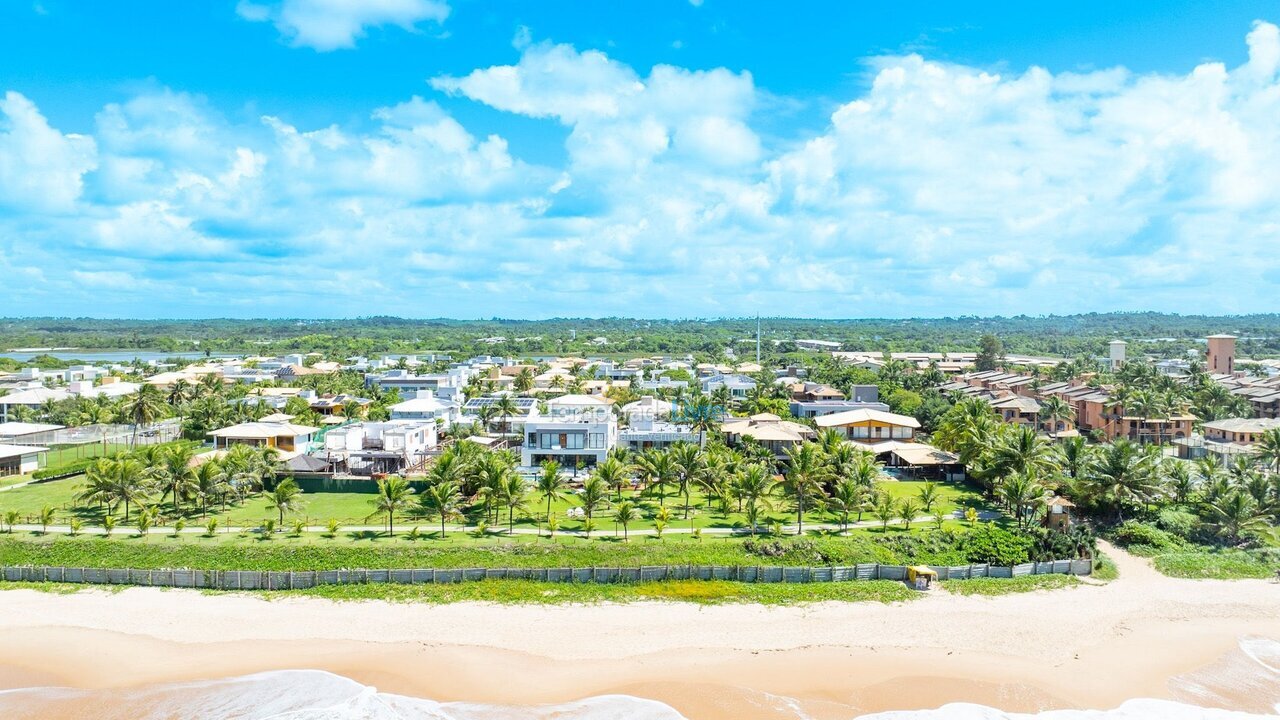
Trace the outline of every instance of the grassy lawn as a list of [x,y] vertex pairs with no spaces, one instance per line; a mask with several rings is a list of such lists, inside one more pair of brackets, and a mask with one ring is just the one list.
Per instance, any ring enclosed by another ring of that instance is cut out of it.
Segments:
[[29,481],[31,477],[30,473],[23,475],[9,475],[0,477],[0,488],[22,483]]
[[[689,517],[684,518],[684,498],[669,492],[665,498],[626,490],[621,497],[636,504],[640,517],[629,526],[629,530],[653,530],[656,526],[655,518],[664,505],[670,514],[667,529],[746,528],[745,516],[734,505],[727,514],[711,504],[705,494],[696,491],[691,494]],[[33,485],[0,494],[0,512],[15,510],[25,518],[33,518],[45,505],[56,508],[59,524],[75,516],[87,524],[100,525],[104,510],[96,506],[78,504],[76,497],[83,485],[82,475]],[[286,514],[285,523],[301,518],[307,525],[324,525],[332,518],[344,526],[381,524],[381,517],[370,517],[372,493],[311,493],[301,495],[297,511]],[[267,518],[278,518],[278,512],[259,494],[237,504],[209,509],[211,514],[225,526],[256,526]],[[971,506],[984,507],[979,492],[964,485],[939,484],[940,508],[947,512]],[[530,493],[523,508],[515,510],[515,528],[543,527],[547,504]],[[790,525],[797,521],[788,499],[778,496],[761,514],[760,526],[766,528],[774,523]],[[552,502],[551,509],[563,530],[582,530],[585,522],[566,518],[567,510],[581,506],[575,494]],[[189,526],[201,520],[201,512],[188,503],[177,513],[166,498],[154,503],[162,518],[186,517]],[[885,481],[877,487],[896,498],[916,497],[924,483],[917,481]],[[427,531],[436,522],[415,504],[397,518],[397,525],[406,529],[417,524]],[[610,494],[609,504],[595,512],[596,532],[621,531],[612,520],[612,506],[619,496]],[[805,524],[835,524],[841,521],[839,514],[817,510],[804,513]],[[476,505],[465,511],[466,524],[473,525],[485,520],[483,509]],[[506,527],[509,515],[504,507],[492,527]],[[114,513],[120,521],[125,509],[119,506]],[[869,512],[862,520],[874,520]]]
[[72,462],[86,458],[99,457],[129,450],[129,445],[125,443],[109,443],[105,444],[98,442],[73,445],[66,445],[54,447],[45,453],[45,467],[53,469]]
[[1058,589],[1077,585],[1081,582],[1075,576],[1055,574],[1047,575],[1026,576],[1014,578],[979,578],[947,581],[943,585],[948,592],[958,595],[973,595],[996,596],[1044,590]]

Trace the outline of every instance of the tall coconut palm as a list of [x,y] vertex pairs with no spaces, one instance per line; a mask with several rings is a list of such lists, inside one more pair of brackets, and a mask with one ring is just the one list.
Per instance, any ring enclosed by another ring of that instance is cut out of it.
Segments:
[[1005,505],[1013,515],[1019,528],[1025,528],[1029,523],[1031,513],[1036,504],[1044,500],[1045,488],[1037,480],[1034,474],[1028,471],[1021,471],[1007,478],[999,486],[999,494]]
[[1104,447],[1094,458],[1086,470],[1085,478],[1086,486],[1104,503],[1114,505],[1118,522],[1123,520],[1123,512],[1126,505],[1145,504],[1157,491],[1153,461],[1154,457],[1146,453],[1137,445],[1125,439],[1120,439]]
[[623,488],[627,485],[629,480],[626,465],[613,457],[608,457],[595,468],[595,474],[606,486],[614,490],[617,494],[617,498],[621,501]]
[[735,484],[735,492],[745,502],[750,534],[754,536],[756,532],[756,524],[755,519],[758,515],[759,505],[768,505],[768,499],[776,484],[774,477],[766,468],[758,464],[749,464],[737,478]]
[[787,448],[787,458],[788,468],[782,484],[784,491],[795,503],[797,516],[798,534],[803,535],[803,516],[813,499],[822,495],[823,484],[829,476],[829,469],[824,463],[824,459],[819,446],[810,442],[803,442]]
[[671,446],[669,453],[678,471],[677,478],[680,493],[685,497],[684,518],[688,519],[690,512],[692,487],[699,482],[700,477],[706,470],[706,458],[700,447],[687,443],[679,442]]
[[684,408],[681,421],[687,424],[699,434],[699,447],[705,447],[707,433],[717,427],[724,415],[727,404],[717,404],[708,398],[696,398]]
[[166,406],[164,394],[157,386],[148,384],[142,384],[137,392],[126,398],[123,409],[133,426],[132,440],[131,445],[136,445],[139,428],[150,425],[163,416]]
[[546,502],[546,513],[545,520],[550,523],[552,502],[565,498],[567,491],[567,484],[560,472],[560,464],[553,460],[546,460],[541,465],[541,470],[535,483],[534,490]]
[[150,476],[147,469],[138,459],[126,458],[110,459],[107,471],[111,479],[111,493],[117,503],[122,503],[125,508],[125,523],[129,520],[130,505],[142,503],[151,496],[152,489]]
[[842,529],[847,532],[849,528],[849,520],[851,515],[856,512],[860,517],[862,512],[867,508],[871,497],[871,490],[867,487],[847,479],[836,482],[828,502],[841,514]]
[[448,481],[441,481],[429,485],[421,496],[419,501],[422,507],[431,514],[440,516],[440,531],[442,539],[446,537],[446,523],[448,519],[458,515],[461,501],[461,493],[457,483]]
[[160,465],[156,469],[163,489],[172,494],[172,504],[175,513],[180,512],[180,500],[193,491],[195,484],[195,475],[192,464],[195,454],[191,445],[176,443],[167,447],[160,457]]
[[587,478],[579,495],[579,500],[582,504],[582,508],[588,520],[592,519],[595,511],[605,504],[608,491],[607,486],[597,477],[593,475]]
[[1052,446],[1031,427],[1017,427],[1003,434],[992,450],[985,474],[985,479],[989,489],[993,489],[1003,479],[1019,473],[1031,473],[1039,475],[1051,470],[1054,464]]
[[371,502],[376,514],[385,514],[387,518],[388,535],[394,538],[394,514],[409,506],[414,491],[405,477],[398,475],[392,475],[386,478],[377,480],[377,493]]
[[512,416],[518,414],[519,410],[512,396],[508,394],[502,394],[493,405],[495,410],[502,420],[503,436],[507,436],[510,432],[511,420]]
[[289,477],[278,482],[268,495],[269,507],[276,509],[279,514],[279,522],[283,526],[285,513],[298,510],[301,505],[300,496],[302,491],[293,478]]
[[193,485],[194,493],[200,504],[202,517],[206,517],[210,501],[218,501],[227,492],[226,477],[220,463],[215,459],[210,459],[195,467],[193,475]]
[[510,471],[503,476],[497,489],[497,494],[500,502],[508,511],[509,534],[514,536],[514,511],[527,507],[527,488],[524,480],[517,472]]
[[1074,407],[1059,396],[1050,396],[1040,401],[1041,408],[1038,416],[1045,424],[1048,432],[1053,433],[1059,432],[1059,422],[1063,423],[1063,430],[1066,430],[1066,422],[1072,419],[1076,413]]

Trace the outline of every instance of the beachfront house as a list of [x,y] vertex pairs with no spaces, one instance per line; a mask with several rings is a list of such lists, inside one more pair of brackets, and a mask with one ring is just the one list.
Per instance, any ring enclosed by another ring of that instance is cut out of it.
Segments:
[[397,473],[421,466],[437,449],[439,440],[438,427],[434,419],[404,419],[381,422],[359,422],[329,430],[324,437],[324,458],[334,469],[342,469],[351,474],[368,476],[386,473]]
[[612,410],[612,401],[605,398],[583,395],[566,395],[546,401],[546,413],[534,409],[525,419],[523,430],[524,442],[521,452],[522,466],[535,466],[548,459],[557,461],[564,467],[592,466],[604,461],[608,453],[618,443],[618,422]]

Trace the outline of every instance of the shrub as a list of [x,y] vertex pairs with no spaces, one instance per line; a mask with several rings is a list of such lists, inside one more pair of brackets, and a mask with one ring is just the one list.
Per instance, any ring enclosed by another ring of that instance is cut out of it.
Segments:
[[1195,538],[1201,532],[1202,524],[1199,518],[1194,514],[1186,511],[1173,508],[1166,508],[1160,511],[1156,524],[1159,529],[1188,540]]
[[1007,566],[1028,562],[1032,548],[1035,544],[1034,538],[1024,534],[1009,531],[987,522],[965,533],[961,539],[961,547],[968,562]]
[[1175,536],[1150,524],[1137,521],[1126,521],[1113,531],[1113,541],[1118,545],[1128,548],[1148,548],[1154,551],[1167,551],[1177,549],[1182,545]]

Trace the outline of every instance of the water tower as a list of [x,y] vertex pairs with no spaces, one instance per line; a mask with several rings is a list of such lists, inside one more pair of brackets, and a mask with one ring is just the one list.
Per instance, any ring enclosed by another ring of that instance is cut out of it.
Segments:
[[1207,344],[1206,371],[1212,374],[1224,374],[1229,375],[1234,374],[1234,364],[1236,337],[1232,335],[1220,334],[1207,337]]
[[1119,370],[1126,360],[1126,352],[1127,344],[1125,341],[1117,339],[1109,342],[1109,357],[1110,369],[1112,372]]

